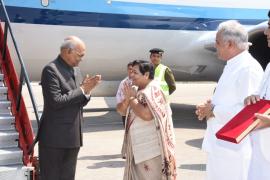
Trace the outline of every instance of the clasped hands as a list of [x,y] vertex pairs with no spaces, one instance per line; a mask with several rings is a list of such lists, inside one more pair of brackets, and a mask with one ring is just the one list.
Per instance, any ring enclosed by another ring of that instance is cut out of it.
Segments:
[[212,117],[214,117],[213,110],[214,107],[211,101],[212,100],[207,100],[205,103],[199,104],[196,106],[196,110],[195,112],[199,120],[201,121],[205,118],[207,120]]
[[125,100],[129,102],[131,100],[136,98],[137,91],[134,85],[133,87],[132,84],[125,84],[124,87],[124,91],[123,91],[125,98]]
[[91,76],[91,77],[87,74],[84,79],[80,87],[82,88],[85,94],[90,94],[90,93],[101,81],[101,75],[97,75]]

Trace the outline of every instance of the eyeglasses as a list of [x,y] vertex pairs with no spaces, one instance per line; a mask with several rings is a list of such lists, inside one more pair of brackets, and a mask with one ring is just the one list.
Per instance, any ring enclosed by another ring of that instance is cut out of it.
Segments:
[[84,53],[79,53],[77,50],[73,49],[73,50],[81,59],[84,55]]

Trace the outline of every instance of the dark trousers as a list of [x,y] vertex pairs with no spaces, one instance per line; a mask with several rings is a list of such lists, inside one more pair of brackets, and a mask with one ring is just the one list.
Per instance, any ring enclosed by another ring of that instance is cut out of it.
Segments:
[[122,116],[123,127],[124,126],[125,128],[125,120],[126,116]]
[[80,148],[55,148],[49,147],[39,146],[39,153],[40,173],[40,179],[43,180],[73,180],[75,179],[75,175],[77,160],[78,153]]

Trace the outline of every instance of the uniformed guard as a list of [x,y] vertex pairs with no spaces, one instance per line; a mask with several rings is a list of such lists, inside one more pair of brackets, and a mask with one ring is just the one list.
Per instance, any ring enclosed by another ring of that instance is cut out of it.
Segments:
[[161,63],[162,56],[164,52],[165,51],[159,48],[154,48],[149,51],[151,53],[150,55],[150,59],[155,69],[155,80],[159,81],[162,90],[167,97],[173,93],[176,89],[175,79],[173,74],[169,67],[166,66],[162,64]]

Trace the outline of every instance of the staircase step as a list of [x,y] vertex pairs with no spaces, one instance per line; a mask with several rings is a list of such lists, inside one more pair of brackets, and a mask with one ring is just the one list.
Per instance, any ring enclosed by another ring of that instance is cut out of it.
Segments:
[[0,146],[1,148],[5,148],[18,147],[18,141],[17,141],[19,137],[19,133],[14,130],[12,131],[0,131]]
[[15,117],[10,115],[0,115],[0,129],[2,125],[10,125],[15,123]]
[[13,130],[11,131],[0,131],[0,142],[4,140],[10,140],[10,138],[14,138],[17,139],[19,134],[17,131]]
[[3,149],[0,149],[0,166],[7,165],[9,165],[22,164],[22,160],[23,154],[22,150],[18,148],[7,148]]
[[0,173],[4,172],[8,172],[16,170],[22,169],[23,166],[21,165],[11,165],[9,166],[0,166]]
[[[1,125],[0,127],[0,131],[8,131],[15,130],[15,125],[13,124],[9,124],[11,125]],[[1,144],[1,143],[0,142],[0,144]]]
[[[0,94],[0,101],[7,101],[7,94]],[[1,83],[0,81],[0,85],[1,87]]]
[[2,142],[0,144],[1,148],[5,149],[6,148],[17,148],[18,146],[18,141],[16,140],[12,141],[10,141]]
[[0,109],[0,116],[8,116],[12,115],[11,112],[11,110],[9,109]]
[[[29,179],[30,171],[33,171],[33,167],[28,167],[20,165],[15,165],[17,166],[12,165],[14,166],[0,166],[0,179],[3,180],[13,180],[11,179],[18,180],[27,180],[31,179],[30,177]],[[27,174],[28,176],[28,177],[26,176]]]
[[[2,110],[3,109],[7,109],[11,106],[11,102],[9,101],[0,101],[0,109]],[[0,88],[1,90],[1,86]]]
[[3,86],[1,87],[0,88],[0,94],[7,94],[7,92],[8,88],[4,86]]

